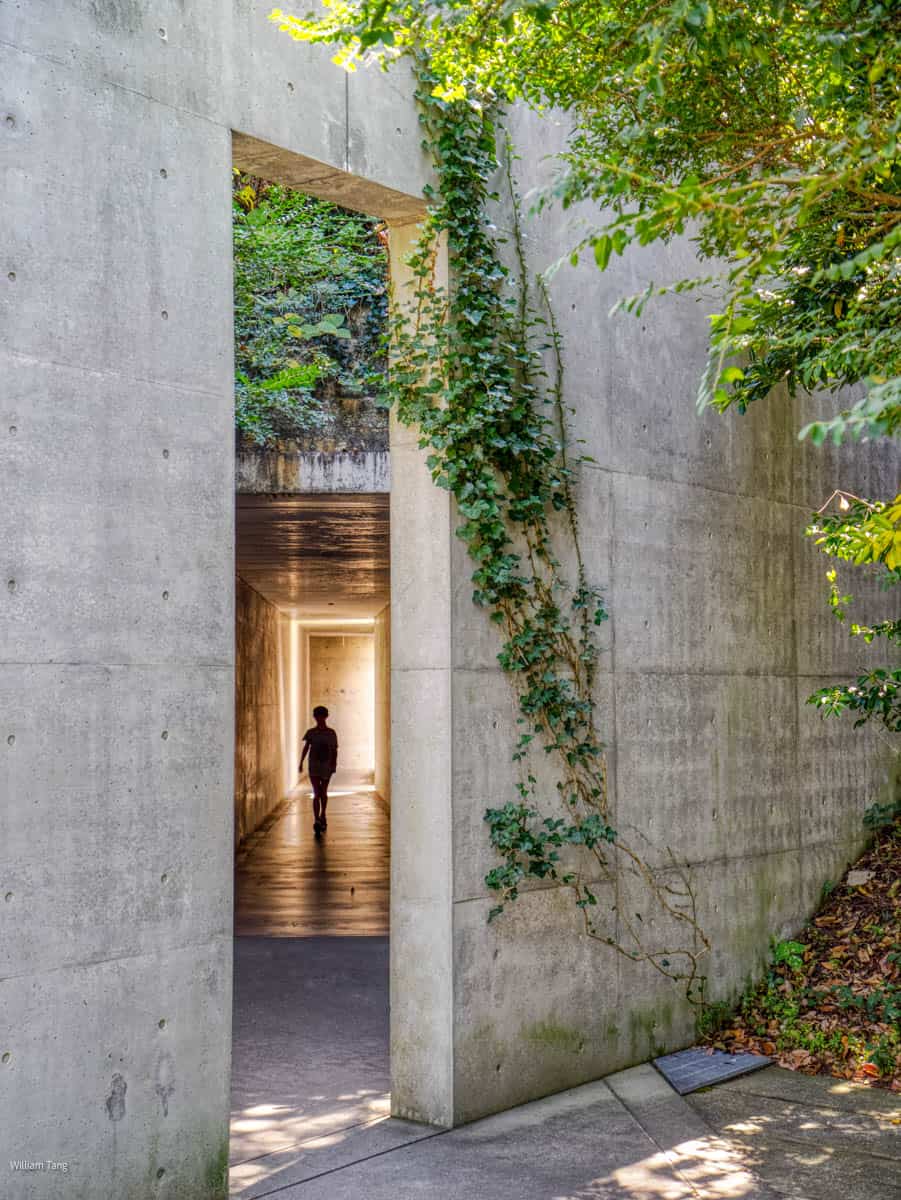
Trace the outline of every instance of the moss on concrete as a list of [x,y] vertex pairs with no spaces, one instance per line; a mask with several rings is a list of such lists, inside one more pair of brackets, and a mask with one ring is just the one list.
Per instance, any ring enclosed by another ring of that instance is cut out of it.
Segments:
[[558,1051],[577,1054],[583,1051],[585,1043],[585,1035],[577,1029],[570,1028],[548,1022],[539,1022],[525,1028],[523,1035],[531,1044]]

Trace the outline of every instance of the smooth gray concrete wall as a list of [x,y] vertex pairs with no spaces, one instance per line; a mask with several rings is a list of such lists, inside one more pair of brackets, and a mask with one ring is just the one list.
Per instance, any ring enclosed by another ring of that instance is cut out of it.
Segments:
[[[0,405],[0,540],[4,584],[0,609],[0,896],[0,1044],[0,1195],[9,1200],[65,1195],[73,1200],[218,1197],[225,1195],[231,1010],[234,680],[234,460],[230,179],[233,130],[250,158],[255,141],[275,146],[311,180],[353,180],[347,199],[384,216],[415,216],[425,176],[415,109],[403,82],[370,73],[350,81],[330,64],[328,50],[305,50],[277,32],[257,0],[163,0],[153,6],[115,0],[24,0],[0,5],[0,157],[4,203],[0,312],[4,387]],[[11,1158],[69,1162],[65,1180],[48,1172],[10,1173]]]
[[283,797],[286,770],[284,738],[285,704],[282,676],[280,625],[282,621],[278,610],[241,578],[236,579],[234,839],[236,846],[257,828]]
[[[811,514],[838,485],[864,495],[894,494],[898,462],[894,448],[854,447],[823,451],[797,442],[795,433],[811,416],[778,396],[744,416],[695,415],[694,394],[705,357],[704,309],[686,297],[660,300],[641,318],[607,318],[615,299],[697,271],[688,244],[615,258],[604,275],[591,264],[561,268],[552,279],[552,297],[565,340],[566,401],[575,408],[570,434],[594,460],[580,469],[577,497],[589,581],[602,587],[610,609],[597,687],[600,729],[608,743],[613,824],[657,868],[665,867],[667,846],[691,866],[700,923],[714,947],[705,965],[712,998],[731,997],[765,965],[770,939],[794,932],[864,841],[863,810],[886,793],[893,764],[885,737],[838,721],[824,723],[803,701],[819,684],[878,660],[881,652],[850,643],[825,605],[827,564],[801,534]],[[483,810],[513,797],[517,774],[507,752],[516,734],[514,701],[496,662],[498,635],[471,602],[470,568],[462,543],[453,541],[454,1115],[461,1122],[690,1043],[695,1016],[676,985],[585,937],[568,889],[536,885],[490,927],[483,877],[495,862],[486,844]],[[523,192],[541,180],[561,130],[521,112],[510,118]],[[530,263],[543,270],[577,240],[576,215],[551,212],[524,222]],[[627,872],[598,892],[612,933],[622,932],[612,905],[643,911],[649,944],[666,945],[669,932]],[[549,762],[539,752],[529,764],[550,807],[555,796]],[[883,613],[894,601],[882,593],[875,610]],[[850,590],[867,592],[858,576]]]
[[376,615],[374,623],[375,725],[375,760],[374,783],[376,791],[390,809],[391,799],[391,689],[390,604]]

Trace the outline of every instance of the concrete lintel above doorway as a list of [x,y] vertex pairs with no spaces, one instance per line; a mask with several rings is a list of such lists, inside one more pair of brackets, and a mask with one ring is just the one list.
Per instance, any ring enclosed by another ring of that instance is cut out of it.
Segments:
[[352,210],[377,216],[391,224],[404,225],[423,220],[426,210],[425,201],[311,158],[284,150],[277,146],[236,131],[232,135],[234,164],[244,171],[330,201]]
[[281,446],[272,449],[254,447],[239,447],[236,456],[236,492],[242,495],[279,495],[339,493],[343,494],[388,493],[390,489],[390,453],[386,450],[368,450],[338,451],[333,453],[287,449]]

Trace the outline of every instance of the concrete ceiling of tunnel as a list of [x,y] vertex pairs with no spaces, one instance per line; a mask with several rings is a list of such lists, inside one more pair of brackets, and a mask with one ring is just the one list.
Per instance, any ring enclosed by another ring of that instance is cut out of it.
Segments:
[[389,601],[389,496],[385,494],[308,494],[300,495],[236,495],[236,573],[289,617],[310,620],[331,620],[373,618]]

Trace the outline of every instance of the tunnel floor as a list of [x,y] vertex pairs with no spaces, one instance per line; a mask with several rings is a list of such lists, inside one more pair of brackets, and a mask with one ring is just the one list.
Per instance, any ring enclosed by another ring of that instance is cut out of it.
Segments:
[[319,842],[314,838],[308,786],[293,791],[259,832],[249,839],[236,861],[231,1163],[232,1195],[259,1188],[293,1146],[318,1138],[327,1142],[341,1133],[384,1117],[389,1109],[388,976],[389,821],[375,792],[347,773],[338,773],[330,790],[327,832]]

